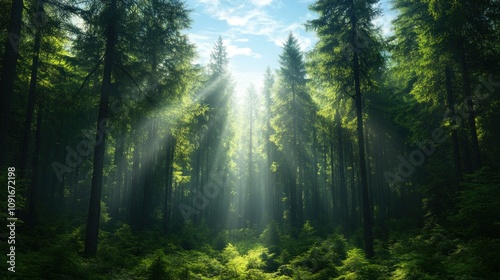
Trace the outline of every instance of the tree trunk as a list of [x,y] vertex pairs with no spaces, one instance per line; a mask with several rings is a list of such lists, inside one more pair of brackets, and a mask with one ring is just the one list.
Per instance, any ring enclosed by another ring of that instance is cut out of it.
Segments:
[[257,203],[258,197],[257,191],[254,178],[253,148],[253,120],[254,122],[253,115],[253,103],[252,96],[250,96],[250,106],[249,123],[250,121],[249,131],[248,162],[248,183],[247,187],[249,198],[249,208],[246,212],[249,222],[251,226],[258,225],[258,218],[260,214]]
[[351,197],[351,212],[350,219],[351,223],[350,228],[352,233],[353,232],[357,230],[359,223],[359,214],[357,209],[359,196],[358,195],[359,192],[357,188],[357,184],[355,174],[354,151],[353,145],[350,141],[348,146],[349,154],[349,163],[351,167],[350,177]]
[[31,182],[29,188],[29,196],[28,217],[28,221],[31,227],[35,224],[36,204],[37,197],[38,193],[38,169],[39,163],[38,165],[40,151],[41,141],[41,135],[42,113],[42,107],[38,104],[37,120],[36,127],[34,152],[32,162],[32,169]]
[[372,221],[372,212],[370,208],[369,193],[366,162],[364,138],[362,104],[362,100],[360,86],[360,75],[358,51],[356,44],[357,22],[355,14],[354,0],[351,0],[351,17],[352,39],[353,55],[352,68],[354,76],[355,90],[355,96],[357,123],[357,132],[358,142],[360,173],[362,194],[364,235],[365,247],[365,253],[368,258],[373,257],[374,253],[373,244]]
[[319,225],[319,209],[320,205],[318,175],[318,147],[317,134],[316,127],[313,126],[313,158],[314,156],[313,176],[312,197],[312,217]]
[[446,66],[445,72],[446,74],[446,87],[447,91],[448,109],[450,110],[451,114],[450,113],[452,131],[451,132],[452,135],[453,153],[456,180],[460,182],[462,175],[461,166],[460,151],[457,132],[454,127],[456,124],[454,119],[455,115],[454,105],[454,98],[453,94],[452,81],[451,70],[449,66]]
[[148,138],[146,142],[147,143],[143,148],[142,165],[142,170],[141,174],[144,176],[143,185],[143,193],[141,207],[141,216],[139,220],[140,224],[139,229],[141,230],[149,228],[151,225],[155,201],[154,200],[154,194],[153,179],[156,160],[156,156],[157,152],[155,143],[156,135],[156,126],[154,120],[150,120],[149,127]]
[[124,147],[125,143],[124,135],[125,133],[122,127],[120,135],[117,135],[114,162],[117,167],[116,176],[116,185],[112,192],[113,193],[112,206],[113,204],[112,213],[114,218],[119,218],[120,208],[122,208],[122,198],[124,190],[124,163],[125,159],[124,158]]
[[103,172],[105,151],[106,129],[106,123],[108,116],[109,97],[111,89],[111,78],[114,61],[114,55],[117,38],[115,13],[116,9],[116,0],[112,0],[109,7],[108,24],[106,32],[106,46],[102,86],[96,132],[96,145],[94,153],[93,172],[87,224],[86,230],[84,254],[89,257],[95,256],[97,252],[99,225]]
[[463,85],[466,98],[467,105],[469,130],[471,140],[473,164],[473,170],[478,170],[481,166],[481,161],[480,150],[475,120],[475,116],[474,105],[470,87],[470,83],[466,55],[462,41],[461,46],[460,63],[462,72],[463,80]]
[[[29,145],[30,139],[31,129],[33,118],[33,114],[36,101],[36,93],[37,77],[39,62],[40,45],[41,37],[41,27],[37,26],[36,31],[33,52],[29,90],[28,98],[28,102],[24,127],[24,130],[21,148],[21,155],[19,164],[21,177],[25,176],[27,166]],[[39,17],[43,15],[43,1],[38,1],[37,14]],[[42,19],[37,19],[40,23]]]
[[168,232],[168,228],[170,223],[170,218],[171,212],[173,184],[173,164],[175,152],[176,142],[175,138],[170,132],[167,137],[166,153],[166,175],[164,204],[163,223],[163,229],[165,233]]
[[[297,187],[298,189],[297,183],[298,155],[297,132],[297,123],[296,118],[293,118],[292,123],[292,133],[293,133],[292,137],[293,145],[292,147],[293,151],[292,166],[291,170],[290,198],[290,208],[291,224],[294,229],[299,227],[297,203]],[[292,110],[296,113],[296,96],[294,84],[292,82]]]
[[335,184],[335,171],[334,173],[335,168],[334,151],[334,130],[332,125],[330,132],[331,132],[330,145],[330,153],[331,181],[331,185],[330,183],[331,188],[332,208],[332,217],[334,226],[336,226],[339,224],[338,221],[339,207],[337,202],[337,198]]
[[337,112],[335,117],[337,124],[338,148],[338,153],[339,163],[338,170],[339,168],[340,187],[339,185],[340,191],[340,201],[339,205],[340,207],[340,211],[341,221],[344,233],[347,233],[348,225],[348,207],[347,202],[348,202],[346,186],[345,173],[344,151],[343,147],[342,126],[340,115],[337,110]]
[[[129,214],[129,222],[133,231],[138,230],[139,226],[140,212],[141,207],[140,203],[142,202],[141,197],[142,193],[140,187],[142,182],[141,177],[140,154],[140,146],[141,144],[139,139],[136,139],[135,142],[133,154],[132,172],[131,187],[130,203]],[[140,134],[138,130],[136,134]]]
[[0,123],[0,167],[7,163],[7,151],[10,116],[10,104],[13,93],[13,87],[15,78],[18,54],[18,48],[22,22],[23,0],[13,0],[10,15],[10,19],[7,38],[5,42],[1,79],[0,77],[0,104],[2,117]]

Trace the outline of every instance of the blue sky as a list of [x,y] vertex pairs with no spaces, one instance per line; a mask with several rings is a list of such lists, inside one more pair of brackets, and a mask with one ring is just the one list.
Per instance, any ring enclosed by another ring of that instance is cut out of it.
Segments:
[[[260,89],[264,72],[268,65],[273,69],[279,68],[278,59],[281,48],[289,33],[293,32],[300,44],[302,51],[308,51],[313,47],[317,39],[313,33],[305,30],[304,24],[309,20],[315,18],[315,14],[308,10],[308,5],[315,1],[309,0],[251,0],[239,1],[217,0],[186,0],[187,8],[192,10],[191,15],[193,22],[191,30],[187,32],[191,41],[196,45],[199,56],[197,62],[203,65],[207,64],[211,50],[217,38],[221,35],[227,49],[230,60],[230,69],[236,84],[236,93],[243,93],[252,82]],[[389,11],[389,4],[385,0],[380,3],[384,14],[374,23],[381,27],[385,35],[390,31],[390,21],[393,17],[393,13]]]

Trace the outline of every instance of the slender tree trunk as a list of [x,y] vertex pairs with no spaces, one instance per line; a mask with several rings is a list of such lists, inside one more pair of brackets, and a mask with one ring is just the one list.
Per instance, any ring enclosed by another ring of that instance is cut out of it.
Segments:
[[[324,138],[323,136],[324,141],[322,144],[322,150],[323,158],[322,156],[323,168],[323,175],[322,173],[323,180],[322,197],[324,198],[321,202],[321,210],[327,209],[329,208],[324,206],[329,204],[328,203],[328,196],[326,195],[328,192],[328,184],[327,179],[328,181],[327,165],[328,167],[327,161],[328,149],[327,138],[327,134],[328,133],[324,132]],[[325,223],[328,219],[328,215],[320,215],[319,219],[321,223]]]
[[275,200],[277,195],[276,188],[275,173],[271,170],[274,159],[274,154],[272,150],[272,144],[270,140],[271,133],[270,132],[271,127],[270,126],[270,122],[268,118],[267,122],[266,141],[266,148],[267,162],[266,175],[267,173],[266,180],[267,202],[267,212],[268,222],[277,221],[275,210]]
[[458,142],[460,143],[461,141],[462,145],[463,162],[462,160],[463,166],[463,172],[465,173],[469,173],[473,171],[474,170],[472,157],[471,153],[471,149],[470,140],[465,131],[461,130],[457,132],[458,137],[462,140]]
[[335,227],[339,224],[338,222],[339,206],[337,202],[337,198],[335,184],[335,170],[334,149],[334,135],[333,130],[334,132],[333,126],[330,131],[331,131],[330,148],[330,153],[331,181],[331,185],[330,183],[331,188],[332,208],[332,213],[333,223]]
[[249,112],[250,110],[249,119],[250,123],[249,130],[249,140],[248,163],[248,187],[247,187],[249,194],[249,203],[250,207],[247,211],[247,215],[251,226],[258,225],[258,218],[260,214],[257,203],[258,196],[255,182],[254,173],[253,150],[253,130],[254,114],[253,110],[254,110],[252,96],[250,96],[250,104]]
[[97,252],[99,225],[101,197],[105,151],[106,129],[106,123],[108,115],[108,109],[109,97],[111,89],[111,78],[114,61],[114,55],[117,38],[116,27],[116,18],[115,14],[116,8],[116,0],[111,0],[109,8],[109,14],[107,15],[108,23],[106,33],[106,46],[102,86],[96,132],[96,145],[94,153],[93,173],[87,223],[85,241],[85,245],[84,254],[90,257],[95,256]]
[[[31,127],[32,126],[33,116],[36,100],[36,94],[37,76],[39,63],[39,59],[41,35],[41,27],[37,26],[36,31],[33,51],[33,55],[31,69],[31,73],[29,89],[28,100],[24,130],[21,148],[21,155],[19,164],[21,177],[25,176],[27,166]],[[43,14],[43,1],[38,1],[37,14],[40,18]],[[37,19],[39,22],[43,19]]]
[[[195,153],[195,165],[193,169],[194,175],[194,177],[192,189],[196,191],[196,190],[201,191],[201,186],[202,182],[201,175],[203,168],[202,164],[203,160],[203,146],[202,146],[204,143],[203,139],[200,139],[200,143],[198,146],[198,148]],[[193,217],[193,222],[198,223],[201,219],[200,215],[195,215]],[[194,198],[193,194],[191,197]]]
[[451,132],[452,136],[454,162],[456,181],[460,181],[462,177],[461,162],[460,155],[460,151],[457,132],[454,127],[456,124],[455,119],[454,100],[452,82],[451,70],[449,66],[446,66],[445,73],[446,71],[446,87],[447,91],[448,109],[450,110],[451,114],[450,114],[452,130]]
[[[298,176],[297,185],[297,224],[300,228],[301,227],[303,223],[303,209],[304,197],[303,193],[304,171],[304,166],[302,158],[302,154],[301,151],[299,150],[298,154],[298,163],[297,165],[298,169],[297,176]],[[299,149],[301,148],[299,144]]]
[[359,206],[358,200],[359,196],[358,195],[359,192],[357,187],[357,182],[355,174],[356,167],[355,169],[354,155],[354,151],[353,144],[350,142],[348,146],[349,154],[349,163],[351,167],[350,177],[351,201],[351,214],[350,218],[351,222],[351,231],[353,232],[358,228],[359,222],[359,216],[357,208],[358,204]]
[[[297,198],[297,190],[298,186],[297,183],[298,155],[297,132],[297,125],[296,118],[292,118],[292,128],[293,154],[291,175],[290,194],[290,205],[291,223],[292,227],[297,228],[299,227],[298,212],[297,205],[298,207]],[[292,83],[292,110],[296,113],[296,96],[294,83]]]
[[143,148],[142,167],[143,172],[141,172],[144,177],[143,192],[141,207],[140,228],[141,230],[146,229],[150,227],[153,213],[154,205],[153,194],[154,196],[153,180],[154,172],[156,161],[156,154],[157,152],[155,143],[156,137],[156,128],[155,121],[152,119],[149,125],[149,129],[147,143]]
[[112,192],[113,194],[112,204],[113,206],[112,210],[113,217],[117,218],[119,217],[120,209],[123,207],[121,198],[123,195],[124,189],[124,185],[123,183],[124,179],[123,175],[124,167],[124,141],[125,143],[124,134],[124,130],[122,127],[120,135],[117,135],[115,152],[114,163],[117,167],[116,176],[116,185]]
[[384,154],[385,146],[382,142],[382,138],[383,132],[379,132],[375,139],[375,161],[377,188],[379,200],[379,214],[380,226],[382,230],[383,234],[387,235],[387,231],[388,231],[386,222],[387,218],[387,201],[386,197],[387,189],[385,185],[385,180],[383,175],[385,170],[384,161]]
[[42,111],[42,107],[38,104],[37,120],[36,127],[34,152],[32,162],[32,170],[31,181],[29,191],[28,221],[31,227],[35,224],[36,216],[36,202],[38,194],[38,176],[39,158],[41,142],[41,137]]
[[[122,159],[123,163],[123,191],[120,204],[122,208],[120,215],[120,218],[125,221],[129,221],[130,217],[129,215],[130,207],[130,201],[132,185],[131,183],[132,181],[132,170],[129,166],[126,156]],[[125,153],[130,154],[130,149],[127,147],[124,148]]]
[[344,233],[347,233],[348,227],[348,202],[346,184],[345,173],[344,150],[343,145],[342,128],[342,124],[341,120],[340,115],[337,110],[336,117],[337,125],[338,147],[339,168],[338,166],[339,172],[340,184],[339,189],[340,187],[340,213],[343,230]]
[[[129,212],[129,219],[131,227],[134,231],[138,230],[140,227],[140,212],[142,200],[141,197],[142,197],[141,186],[142,182],[141,177],[142,179],[141,171],[143,170],[140,165],[141,156],[140,155],[140,146],[141,144],[139,139],[136,139],[135,142],[133,154],[132,174],[131,185],[130,205]],[[138,130],[136,133],[140,134]]]
[[313,126],[313,158],[314,156],[313,176],[312,197],[312,216],[313,218],[316,222],[316,224],[319,224],[319,211],[320,203],[319,194],[318,171],[318,147],[317,134],[316,127]]
[[73,192],[71,206],[71,215],[72,217],[76,216],[77,209],[76,204],[77,206],[77,198],[79,194],[80,190],[79,191],[79,186],[78,182],[79,178],[79,174],[80,166],[77,166],[74,171],[73,174],[73,180],[72,184],[73,188]]
[[463,85],[466,98],[468,114],[469,114],[468,118],[469,130],[471,140],[472,148],[473,170],[479,169],[481,166],[481,161],[480,150],[475,120],[476,115],[475,113],[473,100],[471,92],[470,81],[466,56],[466,55],[462,41],[461,48],[460,61],[463,79]]
[[5,42],[2,71],[0,79],[0,104],[2,117],[0,121],[0,167],[7,163],[7,154],[10,117],[10,105],[13,92],[13,87],[16,74],[16,70],[18,55],[18,47],[20,40],[20,36],[22,23],[23,1],[21,0],[13,0],[10,15],[10,19],[7,38]]
[[272,131],[271,122],[272,117],[271,106],[271,88],[274,82],[269,66],[266,71],[266,75],[264,96],[266,115],[266,132],[265,137],[267,161],[266,175],[266,181],[267,199],[266,203],[267,209],[267,222],[276,222],[279,218],[276,212],[277,209],[276,198],[278,196],[276,182],[277,184],[276,175],[272,170],[272,165],[275,159],[275,152],[273,144],[270,139]]
[[368,258],[374,257],[372,222],[372,212],[370,208],[369,193],[366,160],[364,138],[362,106],[362,99],[360,85],[360,70],[358,52],[359,51],[355,43],[357,34],[357,20],[355,14],[354,0],[351,0],[351,17],[352,39],[353,55],[352,68],[354,76],[356,112],[357,120],[357,131],[358,141],[360,173],[362,194],[364,235],[365,247],[365,253]]
[[173,166],[176,144],[176,139],[170,132],[167,137],[166,154],[167,152],[166,159],[166,175],[164,205],[163,222],[163,226],[164,232],[168,232],[170,221],[172,200],[173,184]]

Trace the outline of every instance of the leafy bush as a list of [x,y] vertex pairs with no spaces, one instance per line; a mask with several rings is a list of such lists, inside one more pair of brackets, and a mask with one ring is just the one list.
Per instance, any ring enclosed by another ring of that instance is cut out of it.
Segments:
[[387,273],[386,269],[382,266],[377,264],[371,263],[367,260],[362,249],[356,248],[348,251],[347,254],[347,259],[343,260],[343,265],[339,267],[340,276],[334,279],[343,280],[352,280],[375,279],[387,279]]

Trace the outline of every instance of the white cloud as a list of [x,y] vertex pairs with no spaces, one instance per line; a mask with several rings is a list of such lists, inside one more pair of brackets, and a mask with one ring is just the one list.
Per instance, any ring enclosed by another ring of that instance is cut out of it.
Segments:
[[199,56],[195,63],[204,64],[208,61],[214,42],[212,39],[213,37],[208,34],[201,34],[189,33],[188,35],[190,42],[195,44],[196,45]]
[[[274,2],[271,0],[252,0],[241,3],[235,3],[235,1],[221,0],[200,0],[197,2],[203,4],[205,11],[217,20],[225,21],[231,28],[226,33],[226,35],[235,39],[243,35],[251,35],[262,36],[276,45],[281,47],[285,41],[289,33],[293,32],[298,39],[303,51],[308,50],[313,44],[314,36],[307,37],[305,34],[305,29],[302,23],[298,22],[287,24],[280,20],[278,20],[268,12],[267,6]],[[299,19],[304,22],[307,19]]]
[[254,5],[261,6],[267,6],[269,5],[274,1],[270,0],[251,0],[251,1]]
[[[201,34],[193,33],[189,33],[188,36],[191,42],[196,44],[198,52],[200,56],[196,62],[196,63],[205,64],[207,63],[215,43],[213,39],[221,34],[209,31],[205,31]],[[253,51],[250,47],[241,45],[249,42],[249,38],[229,38],[228,34],[222,34],[223,42],[228,54],[229,58],[236,56],[247,56],[252,57],[258,59],[262,57],[262,55]]]
[[256,53],[249,47],[239,47],[233,44],[232,45],[232,40],[228,39],[223,40],[223,41],[227,51],[229,59],[230,58],[239,55],[245,56],[249,56],[255,58],[259,58],[263,57],[260,54]]
[[[254,0],[242,1],[220,0],[191,0],[196,2],[195,6],[198,11],[209,16],[225,26],[214,30],[203,29],[194,34],[189,34],[190,39],[197,45],[200,59],[197,63],[204,64],[208,63],[211,51],[217,37],[222,36],[229,57],[239,57],[238,61],[244,57],[255,59],[262,59],[265,50],[261,50],[262,45],[255,45],[253,40],[267,41],[281,48],[291,31],[297,39],[302,51],[308,51],[317,39],[314,34],[306,32],[303,22],[312,18],[313,14],[309,13],[303,17],[297,18],[295,22],[290,22],[290,17],[277,14],[285,4],[284,0]],[[231,59],[229,67],[236,82],[236,92],[243,94],[251,81],[260,89],[262,83],[263,71],[257,71],[255,67],[247,67],[241,64],[233,65],[235,60]],[[262,53],[257,53],[255,49],[259,49]]]
[[201,0],[197,3],[203,4],[205,9],[208,14],[217,19],[222,21],[226,21],[227,24],[231,26],[243,26],[247,24],[249,20],[258,15],[259,11],[256,9],[255,5],[248,5],[248,3],[242,3],[235,5],[235,3],[230,1],[208,0]]

